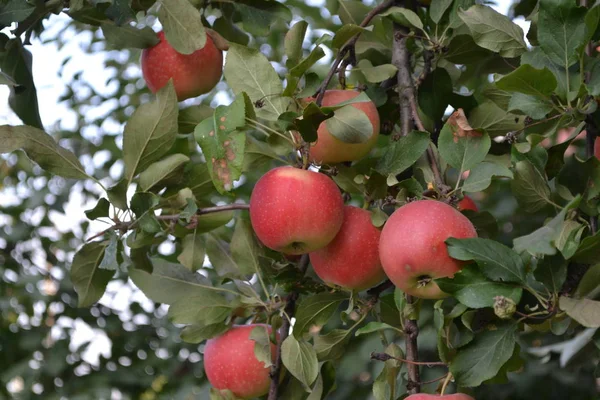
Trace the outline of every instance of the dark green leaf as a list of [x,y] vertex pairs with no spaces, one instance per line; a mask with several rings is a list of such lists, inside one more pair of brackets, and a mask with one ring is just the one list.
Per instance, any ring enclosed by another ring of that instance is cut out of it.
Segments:
[[206,340],[220,335],[228,330],[229,326],[225,324],[217,323],[219,324],[203,325],[194,325],[186,326],[183,330],[181,334],[182,340],[188,343],[200,343]]
[[189,161],[189,157],[182,154],[171,154],[165,158],[150,165],[147,169],[140,173],[139,180],[140,190],[146,191],[152,188],[163,180],[185,163]]
[[491,146],[491,140],[487,133],[475,130],[470,126],[462,110],[458,110],[447,120],[440,134],[438,145],[440,154],[448,164],[462,172],[472,168],[482,161],[483,161]]
[[78,295],[79,299],[79,307],[89,307],[98,301],[103,295],[107,285],[114,275],[114,271],[98,268],[103,258],[107,244],[99,242],[86,243],[75,255],[71,267],[71,280]]
[[296,313],[296,322],[294,326],[293,334],[299,338],[313,326],[321,327],[331,318],[343,301],[348,299],[348,295],[342,292],[328,293],[324,292],[305,298],[300,304]]
[[481,162],[471,169],[468,177],[462,186],[462,190],[465,192],[478,192],[487,189],[491,183],[491,181],[494,176],[501,177],[513,178],[513,175],[512,171],[503,165],[490,162]]
[[391,146],[388,146],[376,166],[376,170],[384,176],[392,175],[396,175],[402,172],[411,166],[423,155],[430,143],[428,132],[412,131],[407,136],[401,137],[398,141],[392,142]]
[[515,166],[514,179],[511,183],[512,192],[526,212],[534,212],[539,210],[551,203],[550,195],[551,193],[546,179],[534,165],[530,161],[518,161]]
[[91,220],[94,220],[100,218],[108,218],[109,216],[110,202],[105,198],[100,198],[94,208],[89,210],[85,210],[86,217]]
[[165,33],[165,37],[169,44],[178,52],[182,54],[191,54],[198,50],[203,48],[206,42],[206,33],[201,18],[200,12],[187,0],[160,0],[161,5],[158,12],[158,17],[163,27]]
[[119,26],[106,22],[101,24],[102,31],[108,43],[118,49],[134,48],[139,49],[143,49],[151,47],[159,43],[159,39],[150,27],[146,27],[142,29],[138,29],[128,25]]
[[281,356],[283,364],[292,375],[306,385],[309,386],[315,381],[319,372],[319,366],[315,350],[309,343],[302,341],[298,341],[294,335],[290,335],[283,341],[281,348]]
[[537,281],[542,283],[550,290],[554,293],[558,292],[561,289],[566,277],[567,271],[567,261],[560,255],[555,255],[553,256],[546,256],[543,260],[539,261],[537,266],[534,272],[534,276]]
[[192,271],[195,271],[202,268],[206,254],[205,239],[200,233],[196,232],[186,235],[182,242],[182,251],[177,258],[180,263]]
[[500,89],[512,92],[517,92],[529,95],[536,96],[543,98],[547,98],[553,93],[557,86],[557,81],[553,73],[546,68],[541,69],[536,69],[528,64],[522,64],[519,68],[507,75],[506,75],[496,82],[496,86]]

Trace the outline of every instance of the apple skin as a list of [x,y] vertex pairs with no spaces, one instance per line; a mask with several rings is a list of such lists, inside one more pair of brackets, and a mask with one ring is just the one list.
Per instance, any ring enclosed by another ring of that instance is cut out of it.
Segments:
[[441,400],[439,399],[448,400],[475,400],[474,398],[466,394],[460,393],[453,394],[440,396],[441,395],[427,394],[420,393],[418,394],[414,394],[409,396],[404,400]]
[[333,240],[325,247],[309,254],[311,263],[316,274],[326,283],[330,285],[335,285],[352,290],[362,290],[372,287],[383,280],[385,276],[379,257],[378,245],[381,232],[372,224],[369,211],[351,206],[344,206],[344,219],[341,229]]
[[220,80],[222,76],[223,60],[222,50],[217,49],[211,37],[207,35],[206,43],[204,47],[189,55],[178,53],[168,42],[165,38],[165,34],[161,31],[157,35],[160,41],[157,45],[143,50],[141,58],[142,73],[148,87],[154,93],[166,85],[172,77],[178,101],[199,96],[212,90]]
[[475,228],[468,218],[452,207],[442,202],[431,200],[419,200],[405,205],[395,211],[387,221],[382,231],[379,248],[380,256],[383,268],[386,274],[395,285],[406,293],[416,297],[428,299],[438,299],[447,297],[446,293],[442,292],[436,283],[432,280],[424,284],[418,282],[424,278],[435,278],[450,277],[460,270],[464,263],[449,256],[445,242],[448,237],[461,238],[469,238],[478,237]]
[[467,210],[471,210],[477,212],[479,211],[477,206],[473,199],[468,196],[465,195],[462,200],[458,202],[457,207],[459,211]]
[[253,228],[259,240],[266,246],[274,250],[287,254],[303,254],[323,248],[333,240],[343,223],[344,210],[343,199],[340,191],[332,179],[323,174],[291,167],[280,167],[269,171],[256,182],[250,200],[250,217]]
[[[320,124],[317,132],[318,136],[317,142],[311,145],[310,152],[310,160],[317,163],[330,164],[358,160],[367,155],[377,142],[378,137],[380,130],[380,118],[375,104],[371,101],[351,104],[352,106],[364,112],[368,117],[373,127],[373,133],[370,139],[363,143],[346,143],[338,139],[329,133],[325,121]],[[345,101],[350,100],[360,95],[360,92],[349,90],[329,90],[325,92],[322,103],[323,106],[333,106]],[[313,98],[308,98],[308,103],[316,100]]]
[[[253,325],[234,326],[222,335],[207,341],[204,350],[204,366],[206,375],[211,385],[215,388],[221,390],[227,389],[231,391],[238,397],[248,399],[262,396],[268,392],[271,380],[270,375],[270,368],[264,366],[263,362],[258,361],[254,353],[255,342],[250,339],[251,331],[258,326],[266,326],[270,335],[272,327],[262,324],[251,324]],[[271,344],[272,361],[275,362],[276,352],[276,346]]]
[[596,157],[596,158],[600,160],[600,137],[597,137],[595,140],[594,150],[594,154]]

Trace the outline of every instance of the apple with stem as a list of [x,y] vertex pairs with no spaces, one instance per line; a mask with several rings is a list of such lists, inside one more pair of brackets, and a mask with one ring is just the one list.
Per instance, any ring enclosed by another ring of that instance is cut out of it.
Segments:
[[405,205],[396,210],[387,221],[382,231],[379,247],[380,256],[383,268],[388,277],[395,285],[406,293],[416,297],[430,299],[439,299],[447,296],[433,280],[437,278],[451,277],[462,268],[463,262],[449,257],[445,240],[451,237],[458,238],[469,238],[478,237],[475,228],[468,218],[452,207],[439,201],[429,200],[419,200]]
[[474,398],[466,394],[460,393],[445,395],[429,394],[420,393],[414,394],[409,396],[404,399],[407,400],[475,400]]
[[471,210],[477,212],[478,208],[476,204],[471,197],[465,195],[462,200],[459,201],[457,205],[457,209],[460,211],[467,210]]
[[324,247],[332,241],[342,226],[344,214],[344,206],[341,192],[331,178],[321,173],[286,166],[273,169],[260,178],[255,185],[250,198],[250,217],[253,228],[259,240],[266,246],[274,250],[287,254],[302,254],[317,250]]
[[[317,131],[318,137],[316,143],[310,145],[310,160],[317,163],[330,164],[358,160],[367,155],[377,142],[380,129],[380,118],[375,104],[371,101],[353,103],[351,106],[364,112],[369,119],[373,127],[373,132],[370,138],[366,141],[362,143],[346,143],[332,135],[327,128],[327,121],[322,122],[319,126]],[[334,106],[338,104],[352,99],[360,95],[360,92],[349,90],[327,90],[323,96],[322,106]],[[314,102],[315,98],[308,98],[307,102]]]
[[[220,336],[207,341],[204,350],[204,367],[207,378],[213,387],[220,390],[229,390],[238,397],[248,399],[262,396],[268,392],[271,380],[270,373],[270,368],[256,358],[254,351],[255,341],[250,339],[250,335],[253,329],[259,326],[265,326],[270,334],[272,330],[270,326],[258,324],[235,326]],[[271,351],[272,361],[275,362],[276,352],[276,346],[271,343]]]
[[160,42],[154,46],[143,50],[141,58],[142,73],[148,87],[154,93],[164,87],[171,78],[179,101],[198,96],[212,90],[220,80],[222,75],[223,61],[222,51],[218,49],[211,35],[207,35],[205,47],[190,54],[182,54],[176,51],[168,42],[163,31],[157,34]]
[[330,285],[335,285],[352,290],[361,290],[369,288],[382,281],[385,277],[379,258],[378,244],[381,232],[372,224],[370,214],[367,210],[351,206],[345,206],[343,223],[338,233],[332,241],[325,247],[309,254],[311,263],[316,274],[326,283]]

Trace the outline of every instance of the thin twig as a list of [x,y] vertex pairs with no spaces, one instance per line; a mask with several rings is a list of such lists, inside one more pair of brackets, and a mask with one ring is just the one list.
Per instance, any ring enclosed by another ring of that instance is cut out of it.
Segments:
[[[417,340],[419,332],[419,328],[416,320],[408,318],[404,321],[405,342],[407,363],[408,377],[407,389],[409,394],[420,393],[420,372],[418,366],[421,365],[440,365],[438,364],[431,364],[427,363],[423,364],[419,363],[418,358],[418,347]],[[412,296],[406,295],[407,304],[412,304],[414,300]]]
[[[400,362],[412,365],[423,366],[447,366],[447,364],[443,362],[438,361],[428,362],[420,362],[393,356],[386,353],[379,353],[373,352],[370,359],[384,362],[393,359]],[[416,382],[420,384],[422,382]]]

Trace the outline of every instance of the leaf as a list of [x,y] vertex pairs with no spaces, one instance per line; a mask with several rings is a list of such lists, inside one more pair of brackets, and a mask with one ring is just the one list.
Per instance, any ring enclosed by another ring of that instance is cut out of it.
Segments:
[[110,202],[116,207],[120,209],[124,210],[128,209],[127,198],[128,183],[123,179],[118,182],[118,183],[111,187],[107,191],[107,196]]
[[562,227],[561,232],[559,236],[555,242],[556,246],[560,251],[565,259],[570,259],[575,253],[580,244],[581,236],[585,230],[585,226],[575,221],[571,220],[566,220]]
[[600,232],[598,234],[584,238],[582,241],[573,257],[573,261],[581,263],[593,264],[599,261],[600,249]]
[[387,146],[385,151],[379,160],[375,169],[384,176],[391,175],[397,175],[404,171],[415,163],[423,154],[429,145],[430,141],[429,132],[411,131],[407,136],[401,137],[398,141],[392,142],[390,146]]
[[90,220],[95,220],[99,218],[104,218],[102,217],[108,218],[109,216],[110,202],[105,198],[100,198],[94,208],[89,210],[85,210],[86,217]]
[[1,71],[0,72],[0,85],[6,85],[12,87],[18,86],[18,85],[13,79],[13,78],[6,74]]
[[567,68],[578,61],[584,45],[586,41],[586,26],[583,22],[587,10],[583,7],[577,7],[575,2],[568,0],[540,0],[539,5],[537,38],[542,51],[556,64],[561,66]]
[[524,117],[520,117],[514,114],[508,113],[500,108],[493,101],[486,101],[470,111],[469,120],[470,124],[476,129],[481,129],[486,131],[491,137],[505,135],[509,132],[519,130],[524,128]]
[[231,242],[231,256],[236,263],[241,273],[245,275],[260,274],[259,258],[258,258],[261,253],[260,248],[254,235],[251,225],[243,219],[239,218],[236,222],[236,225]]
[[136,175],[144,170],[169,150],[175,140],[177,132],[178,105],[172,79],[168,84],[157,92],[157,97],[154,101],[141,105],[128,120],[123,133],[123,158],[125,165],[125,178],[130,183]]
[[179,110],[178,121],[178,129],[180,133],[192,133],[197,125],[207,118],[211,117],[214,113],[214,109],[209,106],[203,104],[199,104],[184,108]]
[[468,177],[462,185],[462,190],[465,192],[477,192],[485,190],[490,186],[492,178],[496,176],[502,177],[513,178],[513,174],[511,170],[500,164],[489,162],[481,162],[471,169]]
[[368,29],[354,24],[344,24],[341,28],[337,30],[332,40],[331,45],[331,49],[339,49],[343,47],[346,43],[356,35]]
[[472,128],[466,118],[463,110],[459,109],[452,114],[446,122],[440,134],[438,146],[441,157],[453,167],[462,172],[470,169],[482,161],[483,161],[491,146],[491,140],[487,133],[476,130]]
[[394,65],[390,64],[384,64],[376,66],[373,66],[370,61],[366,59],[361,59],[358,64],[358,68],[365,77],[368,82],[374,83],[378,83],[393,77],[397,73],[397,69]]
[[249,339],[255,341],[254,350],[254,355],[258,361],[264,363],[265,368],[271,367],[273,365],[272,360],[271,347],[271,343],[269,338],[269,334],[265,326],[260,325],[253,328],[250,334]]
[[163,230],[160,224],[156,219],[153,211],[159,203],[159,197],[152,193],[148,192],[137,192],[132,198],[130,204],[131,209],[134,213],[138,221],[137,226],[146,232],[151,233],[155,233]]
[[446,12],[454,0],[433,0],[431,3],[429,13],[432,20],[435,24],[439,24],[443,16]]
[[577,288],[574,294],[577,297],[589,297],[594,298],[594,296],[600,288],[600,263],[588,268],[588,269],[579,283]]
[[287,81],[287,85],[282,95],[288,97],[294,95],[295,92],[300,82],[300,78],[318,61],[325,56],[325,52],[321,47],[317,45],[310,53],[308,56],[301,61],[295,66],[289,70],[289,72],[286,77]]
[[526,212],[534,212],[538,211],[547,205],[552,203],[550,196],[551,192],[546,178],[541,173],[531,162],[524,160],[516,163],[514,171],[514,179],[511,183],[511,188],[513,193]]
[[303,43],[308,26],[308,22],[301,20],[294,24],[286,34],[285,36],[284,45],[285,53],[288,58],[288,62],[294,63],[298,61],[302,58],[303,50]]
[[155,33],[150,27],[146,27],[139,29],[128,25],[120,26],[107,22],[103,22],[101,25],[102,31],[108,43],[118,49],[125,49],[130,48],[143,49],[151,47],[159,43],[160,41]]
[[436,68],[435,70],[427,74],[423,82],[419,85],[418,98],[418,104],[423,113],[429,117],[432,121],[440,121],[443,117],[453,93],[453,84],[450,76],[446,69],[442,68]]
[[33,13],[36,7],[34,3],[32,3],[22,0],[8,0],[0,5],[0,26],[10,26],[14,22],[20,22],[24,20]]
[[114,275],[114,271],[98,268],[104,256],[106,247],[106,243],[98,242],[92,242],[84,245],[75,255],[72,262],[70,274],[71,280],[79,298],[78,307],[89,307],[98,301],[103,295],[107,285]]
[[357,144],[367,142],[373,135],[374,128],[369,118],[364,111],[358,109],[351,105],[347,105],[335,111],[333,117],[327,119],[325,123],[328,131],[333,136],[345,143]]
[[[398,360],[390,359],[384,362],[384,367],[373,383],[373,394],[376,400],[383,400],[394,399],[396,391],[398,375],[402,364]],[[398,358],[405,358],[401,348],[393,342],[385,348],[385,353]]]
[[552,255],[556,254],[555,242],[560,234],[562,229],[567,211],[578,206],[581,200],[581,196],[577,196],[555,217],[549,222],[529,235],[516,238],[513,241],[513,248],[517,253],[521,253],[525,251],[529,252],[532,256],[545,255]]
[[359,336],[361,335],[368,334],[382,330],[388,329],[392,329],[398,331],[398,328],[392,326],[386,323],[385,323],[373,321],[367,324],[355,332],[355,336]]
[[600,328],[600,302],[585,298],[581,299],[575,299],[563,296],[560,296],[559,303],[560,309],[564,311],[572,318],[583,326],[589,328]]
[[245,31],[253,35],[262,36],[268,36],[272,25],[279,21],[289,22],[292,18],[292,13],[285,5],[275,1],[267,0],[236,0],[233,4],[236,10],[241,15],[241,24]]
[[202,268],[206,253],[205,240],[203,236],[197,232],[186,235],[182,242],[182,251],[176,259],[184,266],[192,271],[196,271]]
[[489,327],[489,330],[475,336],[472,342],[460,349],[457,355],[450,365],[450,371],[456,379],[458,385],[466,387],[473,387],[478,386],[484,381],[492,378],[496,376],[502,366],[511,358],[516,342],[516,333],[518,324],[501,324],[503,325]]
[[331,318],[343,301],[348,299],[348,295],[341,292],[328,293],[324,292],[305,298],[300,304],[295,315],[296,319],[294,326],[293,334],[298,338],[301,338],[303,333],[307,332],[313,326],[322,327]]
[[314,337],[314,347],[317,353],[318,359],[321,361],[334,360],[343,356],[347,351],[347,343],[351,335],[351,330],[335,329],[324,335],[319,335]]
[[233,259],[226,244],[218,238],[212,234],[209,234],[206,239],[206,252],[209,258],[211,264],[219,276],[224,277],[241,277],[240,272],[236,263]]
[[202,23],[201,13],[187,0],[160,0],[161,5],[158,11],[158,17],[163,27],[165,33],[165,37],[169,44],[178,52],[182,54],[191,54],[205,46],[206,40],[206,32]]
[[208,170],[214,185],[221,194],[232,190],[234,181],[241,177],[242,171],[244,150],[246,141],[245,134],[238,130],[246,124],[246,96],[242,93],[230,106],[218,106],[212,117],[205,120],[196,127],[194,135],[206,158],[209,166]]
[[537,69],[528,64],[523,64],[517,69],[501,78],[496,84],[499,89],[511,92],[516,92],[541,97],[548,97],[553,93],[557,86],[557,81],[553,73],[548,68]]
[[542,119],[553,110],[551,102],[532,95],[527,95],[520,93],[514,93],[510,99],[507,107],[507,111],[520,111],[526,115],[534,119]]
[[58,145],[52,137],[42,130],[29,126],[16,126],[2,125],[0,128],[0,153],[7,153],[22,149],[30,159],[37,163],[41,168],[52,174],[58,175],[65,178],[82,179],[91,179],[75,155],[70,151]]
[[118,267],[117,254],[119,243],[118,237],[114,231],[109,231],[109,235],[110,239],[105,249],[103,257],[98,268],[100,269],[107,270],[116,271]]
[[182,154],[172,154],[163,159],[152,164],[139,175],[139,183],[141,191],[146,191],[158,184],[182,165],[190,160],[189,157]]
[[192,343],[196,344],[220,335],[226,332],[230,328],[227,324],[216,323],[218,324],[204,325],[190,325],[185,327],[181,333],[182,340],[188,343]]
[[260,51],[231,43],[228,53],[224,70],[224,75],[229,85],[236,95],[242,92],[246,92],[253,104],[260,100],[265,104],[261,107],[256,109],[257,116],[269,120],[277,120],[280,114],[285,112],[290,102],[289,98],[282,97],[283,87],[281,80],[269,61]]
[[488,239],[476,238],[460,239],[450,238],[445,241],[448,246],[448,252],[451,257],[460,260],[467,261],[471,260],[475,261],[480,268],[480,271],[488,278],[494,281],[525,283],[525,266],[520,256],[509,248],[498,242]]
[[397,7],[392,7],[380,15],[384,17],[388,17],[397,23],[406,27],[411,28],[415,28],[423,31],[423,24],[421,20],[417,14],[413,11],[407,8]]
[[523,30],[506,16],[499,13],[490,7],[481,5],[475,5],[464,11],[459,11],[458,15],[462,21],[466,24],[474,40],[479,46],[497,53],[504,57],[510,58],[517,57],[527,50]]
[[471,308],[476,308],[493,307],[495,297],[502,296],[512,299],[517,305],[520,300],[522,292],[521,288],[507,284],[489,281],[475,266],[467,266],[453,276],[455,278],[443,278],[435,280],[441,290],[452,295],[461,303]]
[[292,375],[307,386],[310,386],[315,380],[319,372],[319,366],[315,349],[309,343],[302,341],[298,341],[294,335],[289,335],[283,342],[281,346],[281,356],[283,364]]
[[534,272],[534,276],[537,281],[543,284],[553,293],[557,293],[561,289],[567,274],[567,266],[568,262],[560,255],[555,255],[553,256],[546,256],[543,260],[539,261]]

